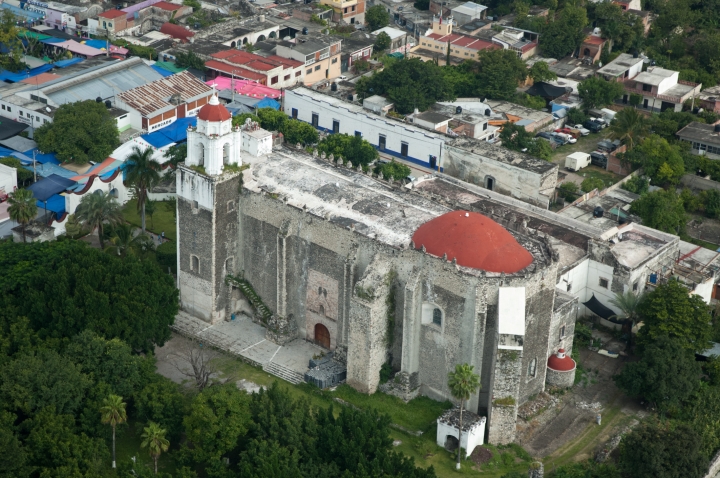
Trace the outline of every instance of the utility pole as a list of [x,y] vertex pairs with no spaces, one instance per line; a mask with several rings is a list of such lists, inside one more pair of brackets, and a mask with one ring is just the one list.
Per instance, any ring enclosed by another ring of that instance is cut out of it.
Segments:
[[34,182],[37,182],[36,162],[36,149],[33,149],[33,168],[34,178]]

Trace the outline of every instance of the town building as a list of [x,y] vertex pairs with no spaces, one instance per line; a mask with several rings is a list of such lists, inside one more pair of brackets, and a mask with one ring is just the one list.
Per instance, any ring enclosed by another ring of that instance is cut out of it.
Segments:
[[720,124],[708,124],[692,122],[676,133],[680,139],[691,144],[691,151],[693,154],[705,156],[712,159],[720,159]]
[[597,34],[594,32],[586,37],[580,46],[580,53],[579,58],[590,65],[598,62],[603,51],[603,49],[607,48],[607,45],[611,44],[610,40],[601,37],[598,30]]
[[323,80],[332,80],[341,75],[341,62],[340,64],[342,40],[325,36],[318,36],[311,38],[298,37],[291,41],[277,41],[276,54],[281,57],[295,60],[300,62],[305,66],[304,81],[305,85],[312,85]]
[[195,116],[198,112],[209,100],[214,90],[190,73],[186,71],[166,77],[120,93],[115,98],[115,105],[129,112],[130,123],[134,129],[151,132],[171,124],[180,118]]
[[479,51],[489,49],[498,49],[502,47],[490,41],[462,34],[453,33],[453,16],[446,19],[435,17],[432,23],[432,28],[419,38],[418,46],[414,48],[409,52],[408,56],[426,61],[430,60],[437,61],[439,65],[446,65],[449,55],[451,63],[459,63],[466,60],[476,60]]
[[388,35],[391,41],[390,46],[386,51],[388,54],[397,53],[407,54],[415,45],[415,39],[405,31],[388,26],[372,32],[371,35],[374,40],[380,33],[384,33]]
[[720,113],[720,85],[707,88],[698,93],[696,100],[696,106],[701,107],[711,112]]
[[[285,90],[284,110],[289,116],[309,123],[321,131],[361,136],[378,150],[381,157],[396,160],[422,172],[439,171],[547,209],[557,181],[557,165],[526,155],[488,144],[486,141],[476,140],[466,135],[457,137],[445,135],[441,128],[447,127],[454,117],[433,113],[419,114],[420,122],[413,124],[402,122],[385,115],[382,104],[378,108],[368,105],[370,109],[302,86]],[[444,120],[435,123],[441,115]],[[433,128],[439,124],[440,130]]]
[[320,0],[320,4],[330,6],[333,11],[332,21],[337,22],[343,22],[349,24],[364,24],[365,20],[365,0]]
[[341,57],[341,73],[346,72],[353,68],[353,64],[359,60],[369,61],[373,52],[374,38],[364,32],[358,31],[353,33],[348,37],[342,38]]
[[467,2],[451,9],[451,17],[454,18],[458,25],[464,25],[479,20],[485,20],[487,17],[487,7],[473,2]]
[[206,61],[205,66],[210,72],[209,79],[219,76],[255,81],[260,84],[278,89],[304,83],[305,63],[295,60],[272,55],[266,57],[240,50],[225,50],[210,55],[211,60]]
[[99,14],[98,17],[96,30],[97,34],[101,34],[105,33],[110,36],[114,36],[118,32],[123,31],[133,26],[132,16],[129,24],[128,21],[128,14],[122,10],[110,9]]

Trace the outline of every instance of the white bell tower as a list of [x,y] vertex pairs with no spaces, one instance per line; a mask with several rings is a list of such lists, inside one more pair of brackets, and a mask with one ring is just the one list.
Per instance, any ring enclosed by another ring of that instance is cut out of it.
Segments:
[[242,143],[240,127],[232,127],[232,115],[218,100],[217,94],[213,94],[209,102],[200,109],[197,118],[197,127],[188,127],[187,142],[187,157],[185,162],[187,166],[202,166],[208,175],[221,175],[225,164],[241,165],[241,151]]

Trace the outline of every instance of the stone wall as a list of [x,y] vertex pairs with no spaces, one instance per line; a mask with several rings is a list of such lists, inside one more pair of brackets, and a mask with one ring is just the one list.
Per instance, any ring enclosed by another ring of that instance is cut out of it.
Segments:
[[[493,399],[490,412],[488,431],[488,442],[497,445],[510,443],[515,440],[517,412],[522,373],[523,355],[523,349],[498,349],[494,377]],[[498,347],[510,347],[505,344]]]
[[547,385],[565,388],[571,388],[574,384],[576,368],[570,371],[556,371],[548,368],[547,371],[546,381]]

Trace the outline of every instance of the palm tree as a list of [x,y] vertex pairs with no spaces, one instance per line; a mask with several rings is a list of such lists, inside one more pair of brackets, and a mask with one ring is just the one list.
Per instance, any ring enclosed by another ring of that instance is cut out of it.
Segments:
[[10,218],[21,225],[22,231],[23,242],[26,242],[26,228],[27,226],[37,214],[37,204],[32,191],[25,189],[19,189],[10,194],[8,201],[9,206],[8,211]]
[[134,187],[137,200],[137,206],[138,210],[141,214],[141,228],[143,235],[146,231],[145,216],[145,206],[148,196],[148,191],[154,187],[160,180],[160,175],[161,165],[152,158],[154,151],[150,146],[143,150],[137,146],[133,146],[133,152],[126,159],[126,166],[125,173],[127,182]]
[[649,135],[649,125],[646,117],[637,110],[633,108],[625,108],[616,114],[610,125],[610,138],[614,139],[618,139],[630,149]]
[[624,293],[616,293],[613,299],[609,299],[610,303],[614,305],[621,310],[621,312],[626,320],[630,323],[630,328],[629,332],[632,341],[632,330],[638,317],[638,310],[643,298],[643,294],[636,294],[630,290]]
[[115,434],[116,426],[125,422],[127,419],[125,404],[120,396],[111,394],[103,400],[103,405],[100,409],[102,424],[111,424],[113,440],[112,451],[112,468],[116,468],[115,439]]
[[473,372],[474,366],[467,364],[457,364],[454,371],[448,374],[448,386],[453,397],[459,400],[460,404],[459,408],[460,414],[458,438],[458,449],[456,469],[460,471],[461,449],[461,439],[463,423],[463,410],[465,401],[469,399],[472,394],[479,389],[480,385],[479,380],[479,376]]
[[148,423],[148,427],[144,427],[144,433],[140,436],[144,439],[140,446],[144,448],[148,447],[150,454],[154,461],[155,470],[155,474],[157,474],[157,463],[161,453],[168,450],[169,446],[169,442],[165,437],[167,431],[159,426],[158,424],[151,421]]
[[145,252],[153,249],[153,240],[146,235],[140,234],[136,234],[137,229],[129,224],[124,223],[113,227],[110,232],[108,240],[110,244],[103,249],[107,252],[123,257],[127,255],[141,255]]
[[122,223],[123,219],[120,204],[109,194],[98,190],[90,194],[83,196],[75,212],[75,216],[79,222],[90,225],[93,231],[97,229],[101,249],[104,249],[104,239],[103,228],[104,222],[113,225]]

